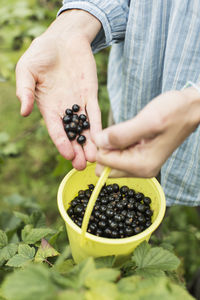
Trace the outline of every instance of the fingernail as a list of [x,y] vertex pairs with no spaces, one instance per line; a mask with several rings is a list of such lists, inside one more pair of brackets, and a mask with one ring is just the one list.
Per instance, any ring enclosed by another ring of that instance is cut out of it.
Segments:
[[110,147],[111,147],[109,143],[108,134],[102,132],[97,134],[96,133],[95,139],[94,137],[96,145],[100,148],[105,148],[110,149]]

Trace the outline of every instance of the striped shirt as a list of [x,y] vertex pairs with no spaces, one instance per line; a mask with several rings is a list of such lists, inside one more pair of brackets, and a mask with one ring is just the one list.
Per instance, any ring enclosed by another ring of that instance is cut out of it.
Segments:
[[[161,93],[174,89],[182,89],[187,81],[199,82],[200,69],[200,0],[111,0],[82,0],[78,1],[65,0],[61,9],[58,14],[67,9],[76,8],[85,10],[97,17],[102,22],[102,29],[92,43],[94,53],[112,44],[108,69],[108,87],[114,118],[116,123],[132,118],[152,99]],[[161,172],[161,183],[165,193],[168,206],[177,204],[191,206],[200,205],[200,127],[198,127],[171,156],[163,166]]]

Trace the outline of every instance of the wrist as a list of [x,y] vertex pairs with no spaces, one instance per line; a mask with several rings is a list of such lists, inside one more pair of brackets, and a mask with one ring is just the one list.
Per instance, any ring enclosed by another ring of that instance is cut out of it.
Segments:
[[46,31],[47,34],[53,34],[55,37],[65,41],[67,41],[71,38],[82,37],[88,41],[91,44],[94,39],[100,30],[102,25],[100,21],[94,16],[87,12],[83,10],[75,9],[65,11],[60,15],[59,15]]
[[186,88],[179,92],[181,92],[181,93],[188,102],[189,100],[189,106],[191,113],[191,120],[195,126],[198,126],[200,123],[200,93],[197,89],[193,87],[188,87],[190,88]]

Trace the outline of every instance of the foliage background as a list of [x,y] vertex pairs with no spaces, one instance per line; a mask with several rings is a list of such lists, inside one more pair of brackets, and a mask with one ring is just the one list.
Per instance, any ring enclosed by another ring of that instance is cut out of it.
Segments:
[[[19,113],[20,106],[15,94],[15,80],[14,70],[17,61],[35,37],[41,34],[54,19],[58,10],[61,5],[61,1],[51,0],[1,0],[0,5],[0,121],[0,228],[6,232],[10,243],[20,241],[20,233],[24,225],[30,223],[37,228],[35,215],[39,214],[40,223],[55,230],[54,242],[50,243],[60,252],[64,251],[67,242],[66,233],[56,205],[56,195],[59,184],[64,175],[71,169],[71,163],[63,159],[57,152],[47,133],[45,125],[36,106],[30,117],[22,118]],[[188,288],[195,294],[196,298],[200,300],[200,291],[195,283],[196,277],[200,264],[200,225],[199,214],[195,208],[173,207],[169,211],[159,232],[151,238],[152,245],[163,245],[178,255],[181,260],[181,265],[178,270],[179,283],[185,281]],[[95,56],[97,65],[99,82],[99,100],[102,113],[103,126],[106,127],[109,108],[109,104],[106,85],[108,50],[105,50]],[[14,270],[10,267],[5,268],[0,263],[0,283]],[[14,211],[29,215],[33,214],[32,221],[27,221],[27,217],[18,216]],[[38,274],[44,270],[38,270]],[[111,285],[110,290],[115,289]],[[45,296],[39,299],[46,299]]]

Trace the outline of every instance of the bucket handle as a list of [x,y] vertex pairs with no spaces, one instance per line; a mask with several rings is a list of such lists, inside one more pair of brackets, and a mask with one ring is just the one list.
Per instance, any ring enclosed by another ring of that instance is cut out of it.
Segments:
[[81,246],[83,246],[85,244],[86,240],[85,236],[87,229],[90,217],[93,209],[96,202],[96,200],[99,194],[101,189],[105,183],[108,177],[111,170],[109,167],[105,167],[92,193],[87,206],[86,211],[84,215],[83,221],[81,229],[82,229],[81,238]]

